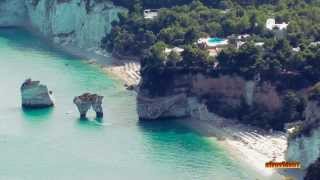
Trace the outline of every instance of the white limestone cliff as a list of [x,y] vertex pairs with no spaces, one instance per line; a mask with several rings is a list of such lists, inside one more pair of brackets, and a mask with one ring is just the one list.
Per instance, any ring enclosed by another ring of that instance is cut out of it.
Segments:
[[68,45],[85,49],[91,49],[100,47],[101,40],[111,29],[111,24],[114,20],[118,20],[118,13],[125,10],[124,9],[113,5],[113,3],[108,1],[88,0],[67,0],[63,1],[59,0],[5,0],[0,2],[0,26],[26,26],[40,32],[42,35],[51,40],[62,45]]
[[320,107],[317,101],[309,101],[305,110],[306,122],[303,123],[303,131],[300,130],[297,135],[292,138],[289,138],[288,145],[287,153],[286,154],[287,160],[294,161],[299,161],[304,169],[316,161],[320,155],[320,128],[319,124],[320,118]]
[[26,22],[27,18],[26,16],[27,12],[27,10],[25,6],[25,0],[1,0],[0,3],[0,26],[13,26],[22,25]]
[[174,95],[170,97],[160,98],[152,98],[144,97],[141,95],[137,97],[138,102],[137,105],[137,111],[140,119],[150,119],[169,118],[173,118],[186,117],[190,115],[188,103],[188,98],[187,100],[186,94],[177,94],[179,95]]

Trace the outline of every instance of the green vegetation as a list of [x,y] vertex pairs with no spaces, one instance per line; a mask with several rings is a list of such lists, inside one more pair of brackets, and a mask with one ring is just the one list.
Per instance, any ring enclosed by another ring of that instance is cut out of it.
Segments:
[[[184,63],[178,64],[196,64],[203,60],[210,62],[216,61],[219,65],[216,70],[226,73],[236,73],[250,79],[256,74],[260,74],[263,79],[270,80],[279,79],[279,76],[286,79],[284,87],[299,88],[319,81],[320,73],[320,51],[318,46],[310,46],[311,42],[320,41],[320,24],[318,20],[320,16],[320,0],[307,0],[303,1],[293,0],[276,1],[278,0],[252,1],[239,0],[235,1],[183,0],[178,1],[168,0],[164,1],[140,0],[123,0],[115,2],[126,7],[131,7],[129,12],[120,14],[120,21],[113,23],[112,32],[103,39],[103,47],[119,54],[130,56],[147,57],[148,61],[159,65],[163,62],[167,62],[168,58],[163,51],[166,47],[170,48],[176,46],[187,49],[183,58]],[[218,55],[215,59],[207,57],[198,47],[194,47],[194,43],[201,37],[211,36],[226,37],[233,34],[243,34],[244,32],[251,35],[246,44],[239,49],[231,46]],[[287,32],[283,38],[279,39],[271,32],[266,30],[265,26],[266,18],[274,17],[279,22],[289,22]],[[157,17],[151,20],[143,17],[144,8],[161,8]],[[259,47],[255,46],[255,42],[264,42],[264,46]],[[300,52],[292,51],[296,47],[300,48]],[[175,62],[179,57],[173,56]],[[152,62],[149,58],[155,58]]]
[[[320,41],[320,0],[211,0],[167,0],[163,1],[151,0],[115,0],[115,4],[129,8],[128,12],[120,14],[120,21],[113,23],[112,31],[103,40],[103,47],[115,53],[130,56],[136,56],[142,58],[142,75],[149,74],[149,78],[159,79],[164,69],[174,66],[185,71],[193,71],[198,68],[209,75],[238,75],[250,80],[258,75],[262,81],[268,81],[273,83],[282,97],[283,108],[276,112],[267,112],[265,107],[255,105],[251,107],[243,105],[240,109],[232,107],[224,107],[223,102],[219,102],[219,97],[210,97],[215,107],[214,109],[222,114],[235,117],[242,121],[267,128],[281,129],[285,123],[303,119],[302,113],[305,105],[305,99],[297,91],[311,86],[320,81],[320,46],[315,42]],[[200,48],[195,44],[200,37],[218,37],[225,38],[234,34],[250,34],[250,37],[245,40],[245,44],[239,48],[231,41],[230,45],[215,57],[209,56],[207,50]],[[271,31],[266,29],[265,25],[268,18],[275,18],[277,23],[288,22],[288,27],[280,37],[277,30]],[[157,17],[153,19],[144,19],[144,9],[150,8],[159,9]],[[181,54],[174,52],[166,54],[164,49],[178,47],[185,49]],[[157,89],[162,86],[153,84],[152,92],[156,93]],[[170,72],[164,75],[169,78]],[[318,97],[317,94],[311,97]]]
[[[120,22],[114,23],[112,33],[105,38],[104,43],[105,47],[111,50],[115,50],[122,54],[141,56],[157,41],[163,41],[169,46],[182,46],[187,44],[191,44],[200,37],[207,36],[216,36],[225,37],[232,34],[238,34],[247,33],[255,35],[255,39],[259,39],[264,40],[273,38],[272,34],[268,33],[264,27],[267,18],[271,17],[275,17],[278,22],[290,22],[286,38],[294,48],[302,44],[306,44],[320,39],[320,25],[316,22],[320,17],[320,9],[318,0],[307,0],[303,1],[291,0],[278,1],[274,0],[258,1],[247,1],[243,0],[233,1],[227,0],[223,1],[197,0],[192,1],[190,0],[168,0],[164,1],[146,0],[116,0],[115,3],[129,8],[129,12],[120,15]],[[160,8],[158,17],[152,20],[144,19],[142,10],[147,8]]]

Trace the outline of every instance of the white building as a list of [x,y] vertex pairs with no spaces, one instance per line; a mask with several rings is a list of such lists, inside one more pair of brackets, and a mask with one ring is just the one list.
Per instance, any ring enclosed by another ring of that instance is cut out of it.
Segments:
[[257,42],[253,44],[257,47],[261,47],[264,46],[265,43],[263,42]]
[[268,20],[267,18],[266,24],[266,28],[270,30],[278,29],[279,30],[286,30],[288,26],[288,25],[289,24],[284,22],[280,24],[276,24],[276,22],[274,18],[269,18]]
[[311,41],[310,46],[319,46],[320,45],[320,41],[316,41],[318,42],[312,42]]
[[175,47],[173,48],[165,48],[165,51],[163,51],[167,54],[171,54],[169,53],[174,52],[178,54],[180,54],[185,50],[183,48]]
[[151,20],[158,16],[158,10],[154,9],[145,9],[144,12],[144,18],[147,19],[151,19]]

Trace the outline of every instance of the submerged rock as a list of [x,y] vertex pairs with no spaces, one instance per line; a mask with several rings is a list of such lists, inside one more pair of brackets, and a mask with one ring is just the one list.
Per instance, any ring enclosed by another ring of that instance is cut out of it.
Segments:
[[26,79],[28,80],[25,80],[20,89],[21,90],[22,102],[22,107],[29,108],[39,108],[50,107],[54,105],[53,101],[51,96],[52,92],[47,90],[49,89],[46,87],[48,86],[40,84],[40,81],[33,81],[30,79]]
[[102,104],[103,96],[100,96],[96,94],[85,93],[80,96],[75,97],[73,101],[76,105],[79,111],[81,119],[82,118],[86,118],[86,115],[88,111],[91,107],[91,105],[93,109],[96,113],[97,118],[101,118],[103,117],[103,113]]

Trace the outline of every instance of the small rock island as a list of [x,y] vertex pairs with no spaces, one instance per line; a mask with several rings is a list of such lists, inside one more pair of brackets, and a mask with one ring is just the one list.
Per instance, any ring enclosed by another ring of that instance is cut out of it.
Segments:
[[32,79],[28,79],[26,80],[25,80],[20,89],[21,90],[22,102],[22,107],[25,108],[43,108],[50,107],[54,105],[54,103],[52,99],[52,91],[49,91],[46,85],[40,84],[40,81],[33,81]]
[[96,116],[97,118],[101,118],[103,117],[103,113],[102,104],[103,96],[100,96],[96,94],[86,93],[82,94],[82,95],[75,97],[73,101],[76,105],[79,111],[81,119],[82,118],[86,118],[87,111],[92,107],[95,112],[96,112]]

